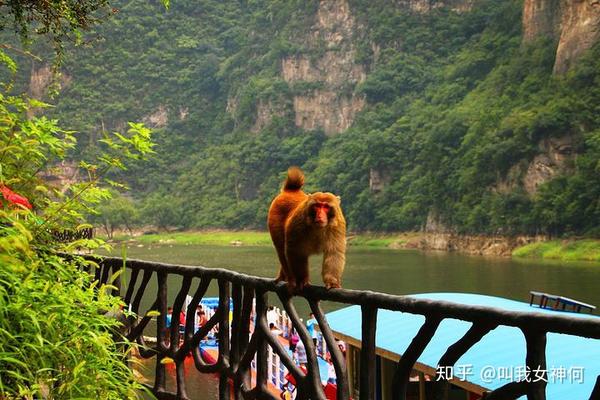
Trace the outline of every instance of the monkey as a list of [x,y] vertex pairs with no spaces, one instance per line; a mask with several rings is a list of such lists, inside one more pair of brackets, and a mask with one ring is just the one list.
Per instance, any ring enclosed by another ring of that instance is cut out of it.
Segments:
[[280,269],[275,281],[286,281],[289,293],[297,293],[309,284],[309,268],[308,259],[310,255],[323,253],[322,278],[327,289],[341,288],[341,278],[345,264],[346,236],[346,223],[341,207],[341,201],[339,197],[327,192],[318,192],[307,195],[302,189],[304,182],[304,175],[301,169],[297,167],[290,167],[281,191],[273,200],[269,209],[267,221],[269,231],[280,262]]

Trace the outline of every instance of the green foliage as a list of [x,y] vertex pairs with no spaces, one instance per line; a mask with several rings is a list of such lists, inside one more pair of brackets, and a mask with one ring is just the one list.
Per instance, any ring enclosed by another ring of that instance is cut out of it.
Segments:
[[[390,40],[390,47],[382,48],[377,65],[360,89],[372,103],[348,132],[327,142],[321,153],[316,173],[322,186],[331,187],[342,196],[351,228],[363,230],[409,230],[423,228],[429,215],[435,215],[439,222],[460,232],[498,234],[532,233],[566,234],[594,234],[598,225],[597,173],[592,172],[600,159],[590,142],[600,122],[596,116],[598,85],[598,46],[566,77],[552,77],[555,44],[544,40],[526,46],[522,45],[518,24],[507,23],[508,19],[520,20],[521,2],[482,2],[463,18],[446,18],[444,10],[416,16],[379,1],[368,5],[356,5],[368,23],[374,22],[372,38],[383,47]],[[538,142],[570,133],[576,139],[583,126],[584,145],[574,149],[579,154],[573,169],[551,181],[532,196],[524,192],[520,182],[530,161],[540,152]],[[382,192],[374,193],[368,188],[368,179],[373,170],[389,182]],[[507,191],[498,190],[504,180],[512,180],[517,184]],[[440,31],[454,34],[431,40]],[[407,38],[401,43],[394,43],[394,37]],[[415,23],[416,31],[407,31]]]
[[285,171],[289,165],[303,165],[311,157],[316,155],[324,138],[323,134],[309,133],[280,139],[275,133],[266,133],[250,138],[232,139],[219,146],[211,147],[211,157],[203,157],[191,168],[190,173],[182,175],[176,183],[168,188],[167,200],[162,203],[176,204],[176,208],[183,214],[193,218],[182,219],[180,226],[187,228],[210,228],[223,227],[232,228],[241,226],[252,227],[264,227],[268,207],[274,193],[278,193],[283,177],[273,171]]
[[179,225],[180,218],[181,218],[178,205],[179,201],[169,194],[162,195],[158,193],[154,193],[145,199],[143,207],[141,211],[141,215],[146,222],[160,229],[168,229]]
[[22,219],[31,217],[22,212],[10,212],[0,211],[0,218],[3,222],[0,235],[0,374],[0,395],[5,399],[32,398],[71,399],[76,398],[112,399],[137,398],[136,391],[142,389],[135,381],[127,364],[123,362],[123,350],[131,346],[125,343],[121,345],[114,340],[113,333],[119,328],[117,320],[106,316],[107,311],[118,312],[121,301],[107,294],[107,288],[102,288],[97,299],[92,284],[92,276],[85,271],[87,263],[80,260],[67,260],[52,253],[53,248],[32,247],[35,240]]
[[56,55],[55,66],[60,66],[66,42],[77,41],[81,39],[82,31],[101,21],[113,13],[108,0],[66,0],[59,2],[35,1],[31,2],[13,1],[0,3],[0,32],[10,26],[18,34],[24,43],[31,42],[31,31],[38,35],[42,35],[45,39],[50,41]]
[[381,102],[391,102],[398,98],[413,92],[419,92],[424,88],[431,78],[432,71],[426,60],[417,56],[411,54],[401,53],[389,49],[380,57],[385,57],[387,60],[384,67],[376,69],[361,85],[360,92],[366,95],[367,99],[372,103]]
[[96,207],[97,214],[93,214],[90,219],[90,222],[98,226],[102,226],[109,239],[112,239],[115,229],[119,229],[126,228],[132,235],[132,228],[136,226],[139,222],[140,214],[134,203],[130,198],[117,194],[111,194],[110,198],[105,200]]
[[561,241],[554,241],[534,243],[520,247],[514,250],[512,255],[516,257],[554,259],[566,261],[574,261],[578,260],[589,261],[600,261],[600,242],[596,240],[587,239],[589,240]]
[[230,246],[239,243],[245,246],[272,246],[271,238],[267,232],[259,232],[247,231],[235,232],[229,231],[225,232],[219,231],[209,231],[205,232],[188,232],[174,233],[146,234],[137,238],[141,243],[152,244],[169,244],[202,245],[211,245]]
[[[70,399],[74,398],[113,399],[137,398],[141,386],[136,380],[124,359],[132,344],[115,342],[119,323],[107,313],[117,314],[123,303],[108,293],[109,286],[96,288],[89,273],[90,263],[76,257],[67,259],[57,254],[83,248],[94,249],[104,245],[99,239],[59,243],[51,232],[87,228],[84,216],[94,212],[93,207],[110,196],[107,186],[117,184],[106,177],[113,169],[124,168],[123,158],[138,159],[152,151],[150,133],[143,125],[131,124],[128,133],[106,134],[97,163],[81,162],[80,167],[87,177],[80,182],[58,187],[48,185],[43,176],[66,158],[76,145],[74,132],[60,128],[56,120],[33,116],[34,108],[48,106],[24,96],[14,96],[6,90],[11,85],[1,85],[0,98],[0,186],[4,194],[0,207],[0,397],[7,399],[35,398]],[[28,199],[28,203],[14,201],[15,195]],[[14,71],[12,64],[7,63],[9,70]],[[5,194],[9,188],[13,198]]]

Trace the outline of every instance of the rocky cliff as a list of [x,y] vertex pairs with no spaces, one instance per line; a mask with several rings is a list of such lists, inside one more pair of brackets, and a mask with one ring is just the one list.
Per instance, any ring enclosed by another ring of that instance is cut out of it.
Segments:
[[415,12],[424,13],[428,12],[434,9],[443,7],[447,7],[456,12],[462,12],[469,11],[473,5],[476,0],[399,0],[398,3],[401,6],[409,9]]
[[561,0],[525,0],[523,10],[523,41],[529,42],[541,37],[548,37],[557,38],[560,32]]
[[[364,98],[353,93],[355,86],[366,78],[365,66],[355,62],[356,50],[352,39],[356,30],[360,28],[355,23],[346,0],[331,1],[321,0],[314,24],[303,41],[311,57],[304,55],[296,55],[284,58],[281,62],[281,72],[283,79],[291,85],[310,83],[318,88],[294,95],[293,104],[296,126],[308,130],[323,129],[327,135],[331,135],[344,131],[351,125],[357,112],[363,108],[365,103]],[[319,54],[318,58],[313,56]]]
[[511,256],[513,250],[517,248],[528,244],[548,240],[543,236],[518,236],[514,237],[496,236],[461,235],[450,233],[424,233],[417,236],[406,242],[392,247],[407,248],[416,248],[424,250],[431,250],[457,252],[474,255],[495,256],[506,257]]
[[31,70],[29,86],[29,95],[33,98],[40,100],[46,95],[46,91],[52,81],[53,76],[51,68],[47,65],[37,65],[33,64]]
[[[296,55],[284,58],[281,62],[281,74],[284,80],[292,85],[306,83],[318,84],[319,88],[293,95],[293,112],[296,126],[308,130],[323,129],[326,134],[330,136],[341,132],[350,127],[357,113],[363,109],[366,103],[364,97],[355,93],[356,86],[365,80],[368,67],[356,61],[356,52],[355,41],[363,28],[355,21],[347,0],[321,0],[315,20],[307,35],[300,41],[306,45],[306,55]],[[398,0],[398,6],[419,13],[425,13],[440,7],[447,7],[456,12],[468,12],[476,0]],[[263,110],[274,108],[262,106],[263,114],[258,116],[254,131],[268,123],[269,117]],[[373,43],[374,60],[377,60],[378,46]]]
[[566,72],[580,56],[600,39],[600,0],[525,0],[523,12],[523,41],[526,43],[542,37],[548,37],[557,41],[556,57],[554,67],[554,73],[561,74]]
[[556,61],[554,67],[555,73],[563,73],[567,71],[580,56],[600,39],[600,0],[565,0],[562,4],[561,33],[557,50]]
[[514,165],[503,179],[497,182],[493,190],[503,193],[509,193],[518,187],[523,187],[526,193],[532,196],[537,193],[539,186],[549,181],[553,178],[561,174],[572,172],[574,161],[576,154],[576,137],[572,135],[566,135],[559,137],[552,137],[541,140],[537,145],[538,151],[537,155],[529,162],[525,160]]
[[569,171],[573,167],[574,153],[574,137],[569,135],[558,138],[549,138],[545,139],[539,143],[540,152],[532,161],[529,165],[523,178],[522,183],[525,190],[528,194],[533,195],[537,192],[538,187],[558,175]]

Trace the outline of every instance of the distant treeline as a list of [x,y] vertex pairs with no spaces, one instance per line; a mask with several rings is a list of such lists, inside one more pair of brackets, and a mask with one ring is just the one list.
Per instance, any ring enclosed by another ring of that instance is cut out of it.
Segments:
[[[325,49],[306,48],[302,41],[315,18],[318,1],[270,0],[252,2],[177,0],[167,12],[153,2],[123,2],[118,14],[100,28],[65,63],[64,76],[69,78],[51,113],[68,126],[81,132],[79,156],[84,159],[95,152],[95,143],[104,130],[120,129],[126,121],[153,115],[158,140],[157,153],[144,167],[131,167],[126,175],[135,209],[141,212],[143,223],[184,228],[264,228],[268,206],[290,165],[299,165],[306,171],[308,191],[323,190],[340,194],[350,229],[378,231],[419,230],[429,221],[463,233],[582,235],[600,235],[600,48],[596,46],[565,76],[552,75],[556,42],[542,39],[528,45],[522,45],[522,1],[479,0],[471,11],[460,14],[442,8],[418,15],[387,1],[350,1],[350,11],[363,29],[354,38],[358,61],[365,64],[368,78],[354,90],[368,102],[349,130],[330,138],[320,131],[304,131],[295,127],[293,115],[279,114],[258,132],[251,132],[259,101],[290,102],[295,90],[281,78],[281,58],[295,54],[316,57]],[[573,154],[552,179],[540,186],[534,194],[526,191],[521,181],[545,139],[571,137]],[[374,191],[368,183],[374,173],[382,179],[383,189]]]

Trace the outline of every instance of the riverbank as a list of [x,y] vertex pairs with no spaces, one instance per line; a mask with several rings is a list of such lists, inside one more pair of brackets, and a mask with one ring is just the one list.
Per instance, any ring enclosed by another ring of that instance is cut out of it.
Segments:
[[[475,236],[440,233],[406,232],[385,234],[365,233],[348,235],[348,246],[355,247],[431,250],[454,252],[476,255],[527,258],[552,259],[567,261],[591,261],[600,262],[600,240],[593,239],[549,240],[541,236],[536,237],[528,236],[505,237],[499,236]],[[115,236],[114,242],[127,242],[140,246],[165,245],[173,244],[184,245],[247,246],[273,246],[268,232],[260,231],[220,231],[177,232],[127,235],[123,234]]]
[[556,240],[529,244],[516,249],[512,253],[513,257],[531,258],[554,259],[564,261],[591,261],[600,262],[600,240],[588,239],[581,239],[579,240]]
[[[265,231],[238,231],[216,230],[214,231],[200,231],[168,232],[144,234],[139,232],[130,235],[123,232],[116,234],[111,242],[118,243],[128,242],[132,244],[151,245],[166,245],[170,244],[187,245],[243,246],[273,246],[269,233]],[[419,242],[422,238],[423,234],[415,232],[387,234],[350,234],[347,238],[349,246],[358,247],[399,249],[404,248],[419,248]]]

